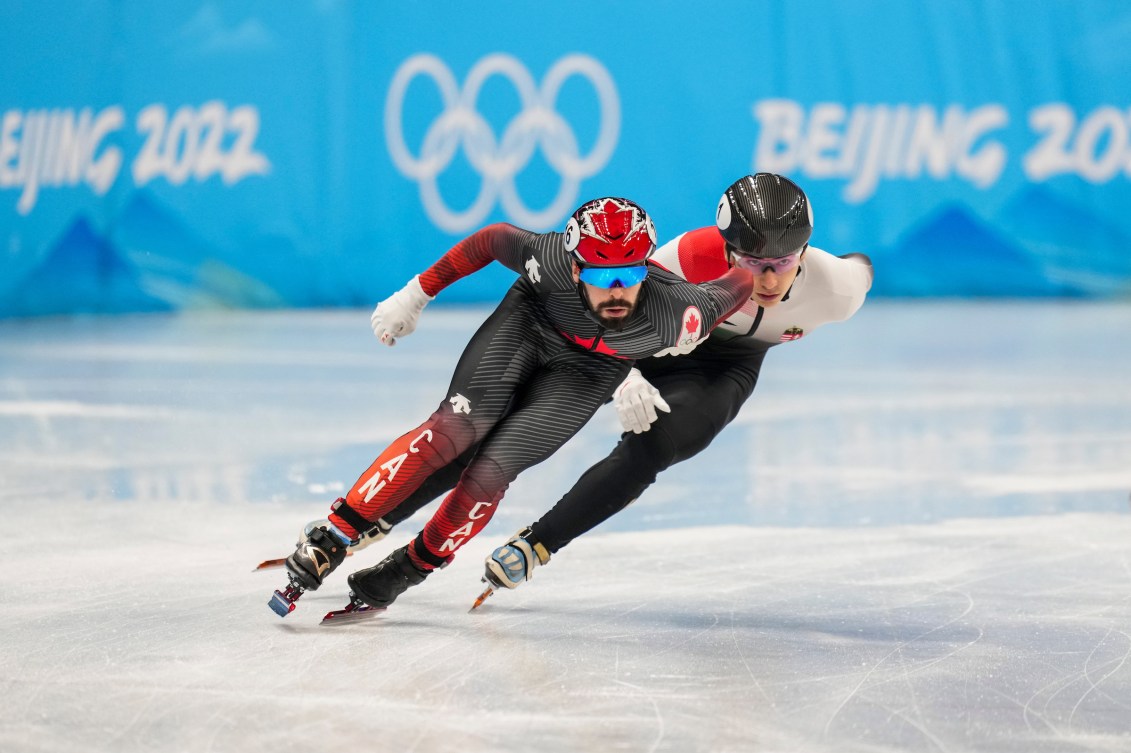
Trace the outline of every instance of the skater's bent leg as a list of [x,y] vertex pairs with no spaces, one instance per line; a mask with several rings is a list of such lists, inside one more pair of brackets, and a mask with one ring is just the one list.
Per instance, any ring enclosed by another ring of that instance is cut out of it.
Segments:
[[[426,525],[417,543],[420,549],[413,561],[423,566],[435,566],[435,560],[445,561],[485,526],[510,483],[524,470],[550,457],[584,425],[623,377],[629,365],[609,359],[590,359],[579,354],[570,359],[586,359],[577,364],[565,359],[538,374],[523,393],[519,404],[486,438],[457,485]],[[546,416],[554,416],[555,420],[547,423]]]
[[638,497],[655,481],[657,474],[675,463],[675,448],[667,433],[654,424],[650,431],[640,434],[626,433],[611,454],[588,469],[565,495],[546,513],[530,527],[533,534],[551,553],[555,553],[573,539],[595,527],[617,513]]
[[454,414],[442,405],[429,419],[415,429],[403,435],[389,445],[355,483],[346,496],[345,509],[338,507],[329,516],[330,522],[347,536],[354,538],[367,527],[364,522],[372,523],[394,509],[419,487],[429,475],[449,464],[475,441],[475,428],[469,420],[461,414]]
[[457,485],[441,504],[438,510],[426,524],[409,551],[416,563],[424,568],[434,568],[447,562],[457,549],[480,532],[492,518],[499,502],[514,477],[506,473],[494,459],[486,457],[474,460]]
[[[460,357],[444,400],[428,420],[390,445],[358,480],[348,494],[344,503],[331,514],[330,521],[351,539],[369,522],[382,518],[417,490],[431,474],[443,468],[485,437],[509,411],[517,392],[537,369],[539,341],[529,336],[531,329],[538,325],[530,302],[520,295],[508,293],[507,297],[475,334]],[[507,352],[508,358],[487,358],[488,353]]]
[[641,495],[662,471],[699,453],[732,421],[753,389],[754,380],[735,380],[716,374],[692,371],[654,379],[655,383],[671,407],[671,413],[661,414],[650,430],[639,434],[625,433],[610,455],[587,470],[573,487],[541,518],[530,527],[534,537],[553,553],[622,510]]
[[381,517],[389,528],[394,527],[412,516],[426,505],[443,496],[453,489],[470,461],[477,446],[472,446],[453,462],[430,474],[421,486],[391,511]]

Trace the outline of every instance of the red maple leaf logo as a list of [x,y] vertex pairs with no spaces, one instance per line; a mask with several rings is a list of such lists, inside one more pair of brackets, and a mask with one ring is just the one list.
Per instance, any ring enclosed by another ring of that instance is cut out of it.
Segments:
[[613,261],[633,258],[635,254],[643,258],[654,242],[654,231],[642,210],[631,204],[611,197],[604,200],[597,200],[594,206],[582,213],[578,220],[581,237],[580,241],[589,246],[595,239],[597,247],[590,249],[597,257]]
[[696,317],[694,313],[691,313],[686,322],[686,330],[689,334],[693,334],[698,331],[700,322]]
[[609,201],[602,207],[603,213],[594,216],[595,229],[600,235],[609,240],[617,240],[629,233],[633,229],[635,211],[631,208],[618,206],[615,202]]
[[[619,352],[609,347],[605,341],[595,338],[584,338],[566,333],[562,333],[567,339],[584,348],[594,352],[612,356],[615,356]],[[596,339],[596,347],[593,346]]]

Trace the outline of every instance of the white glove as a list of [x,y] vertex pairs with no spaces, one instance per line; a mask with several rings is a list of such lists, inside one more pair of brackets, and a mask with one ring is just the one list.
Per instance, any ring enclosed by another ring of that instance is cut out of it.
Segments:
[[384,344],[391,346],[396,345],[396,338],[407,336],[415,330],[419,317],[423,309],[434,297],[428,295],[423,291],[417,274],[403,288],[378,304],[371,316],[371,327],[376,337]]
[[618,388],[614,391],[613,400],[619,419],[624,430],[638,434],[649,430],[653,422],[657,420],[657,411],[670,412],[670,408],[657,389],[643,377],[642,373],[634,367]]

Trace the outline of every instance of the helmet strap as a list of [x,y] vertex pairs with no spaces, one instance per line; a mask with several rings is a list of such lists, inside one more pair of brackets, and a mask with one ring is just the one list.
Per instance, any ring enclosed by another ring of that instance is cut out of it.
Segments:
[[794,279],[791,283],[790,287],[782,297],[782,303],[788,300],[794,286],[803,273],[804,269],[803,262],[798,265],[797,272]]

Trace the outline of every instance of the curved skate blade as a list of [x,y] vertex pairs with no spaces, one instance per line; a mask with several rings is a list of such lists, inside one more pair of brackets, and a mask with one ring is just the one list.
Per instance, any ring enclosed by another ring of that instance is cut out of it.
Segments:
[[269,559],[262,562],[253,569],[253,572],[263,570],[281,567],[285,564],[286,558],[278,558],[276,559]]
[[378,608],[369,606],[352,600],[351,603],[341,610],[328,612],[322,619],[321,624],[345,624],[364,620],[386,611],[385,607]]
[[496,590],[494,586],[489,584],[487,588],[483,591],[475,601],[469,610],[469,613],[473,612],[485,602]]

